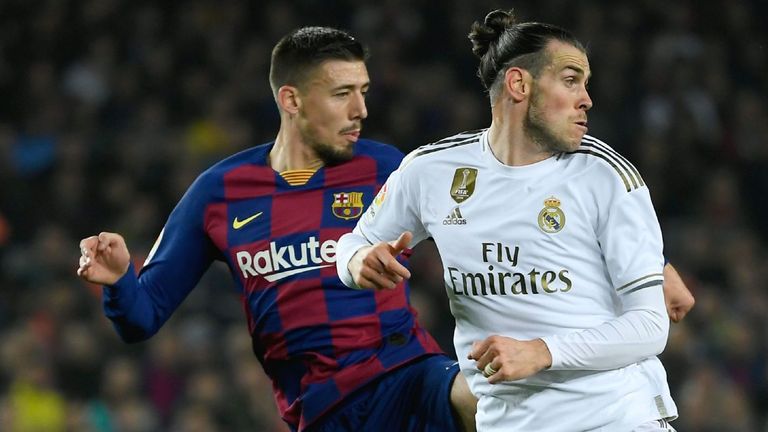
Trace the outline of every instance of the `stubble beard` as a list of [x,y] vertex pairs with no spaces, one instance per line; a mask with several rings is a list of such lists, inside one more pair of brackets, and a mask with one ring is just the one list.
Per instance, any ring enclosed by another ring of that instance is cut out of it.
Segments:
[[325,166],[334,166],[348,161],[352,159],[354,154],[353,146],[342,148],[336,147],[330,144],[314,141],[313,140],[311,147],[319,158],[322,160]]
[[558,137],[549,125],[544,117],[544,110],[541,106],[540,98],[535,88],[534,89],[523,125],[525,135],[543,152],[553,153],[568,152],[575,151],[578,146],[571,143],[564,139]]
[[331,166],[340,164],[348,161],[352,159],[354,155],[354,145],[342,147],[326,142],[320,138],[321,134],[313,125],[309,124],[303,127],[299,126],[299,132],[303,141],[315,154],[322,162],[324,166]]

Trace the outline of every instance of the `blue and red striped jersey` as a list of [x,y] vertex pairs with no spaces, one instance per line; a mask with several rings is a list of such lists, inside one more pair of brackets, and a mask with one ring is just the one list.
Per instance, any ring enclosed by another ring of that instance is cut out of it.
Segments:
[[138,341],[152,336],[186,297],[214,260],[223,260],[229,267],[243,302],[256,356],[272,381],[277,405],[284,420],[301,431],[356,389],[383,374],[421,356],[442,352],[436,342],[418,323],[409,301],[407,283],[391,291],[354,290],[343,286],[335,271],[335,249],[339,237],[350,231],[403,156],[396,148],[370,140],[359,140],[352,160],[335,166],[321,168],[302,186],[291,186],[268,165],[267,158],[274,142],[247,149],[214,165],[198,177],[174,209],[138,277],[132,269],[114,286],[104,288],[104,311],[125,341]]

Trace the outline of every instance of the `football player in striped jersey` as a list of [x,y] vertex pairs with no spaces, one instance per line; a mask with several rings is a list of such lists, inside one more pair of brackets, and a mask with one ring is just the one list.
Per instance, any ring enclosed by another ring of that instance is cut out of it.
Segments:
[[301,28],[284,37],[273,49],[270,82],[281,116],[280,128],[275,141],[250,148],[219,162],[200,175],[174,209],[137,277],[124,239],[117,233],[103,233],[82,240],[78,274],[87,281],[104,284],[104,311],[125,341],[141,341],[155,334],[194,287],[214,260],[227,263],[243,302],[256,356],[272,381],[277,406],[284,420],[293,431],[453,431],[474,429],[475,400],[456,362],[445,354],[418,322],[408,297],[408,286],[402,280],[392,292],[355,291],[343,286],[334,269],[338,237],[350,231],[403,156],[395,147],[360,138],[363,120],[367,117],[365,98],[369,85],[363,46],[345,31],[322,27]]

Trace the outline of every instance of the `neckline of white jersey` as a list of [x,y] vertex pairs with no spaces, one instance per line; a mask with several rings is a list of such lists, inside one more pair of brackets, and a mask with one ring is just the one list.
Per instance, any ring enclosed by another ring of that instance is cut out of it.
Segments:
[[521,166],[514,166],[506,165],[497,159],[492,150],[488,139],[489,129],[482,134],[480,139],[483,156],[489,168],[505,176],[519,178],[537,176],[549,173],[557,168],[557,154],[546,159],[529,165]]

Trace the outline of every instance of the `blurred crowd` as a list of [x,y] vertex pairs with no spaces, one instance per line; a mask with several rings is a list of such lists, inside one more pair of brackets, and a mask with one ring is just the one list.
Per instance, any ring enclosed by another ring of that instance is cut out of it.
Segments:
[[[274,406],[270,384],[251,351],[242,305],[225,269],[215,265],[175,315],[153,339],[136,345],[122,344],[101,311],[100,290],[75,278],[79,238],[105,230],[124,233],[137,264],[141,265],[175,202],[199,172],[224,156],[275,137],[279,120],[267,79],[271,46],[285,33],[301,25],[330,25],[348,29],[371,48],[369,67],[372,84],[363,136],[395,144],[406,151],[459,131],[488,126],[489,104],[475,74],[476,62],[466,38],[471,23],[493,8],[514,8],[522,19],[552,22],[571,29],[588,47],[593,75],[589,88],[595,104],[589,115],[590,134],[605,140],[636,164],[650,188],[665,236],[665,252],[697,298],[696,308],[682,323],[673,325],[663,360],[681,416],[674,424],[680,432],[768,431],[768,223],[768,64],[768,4],[763,0],[653,0],[497,2],[484,0],[434,2],[394,0],[363,1],[281,0],[244,1],[4,0],[0,3],[0,430],[15,431],[157,432],[161,431],[285,431]],[[422,320],[451,354],[453,322],[448,310],[439,257],[428,243],[414,253],[413,299]]]

